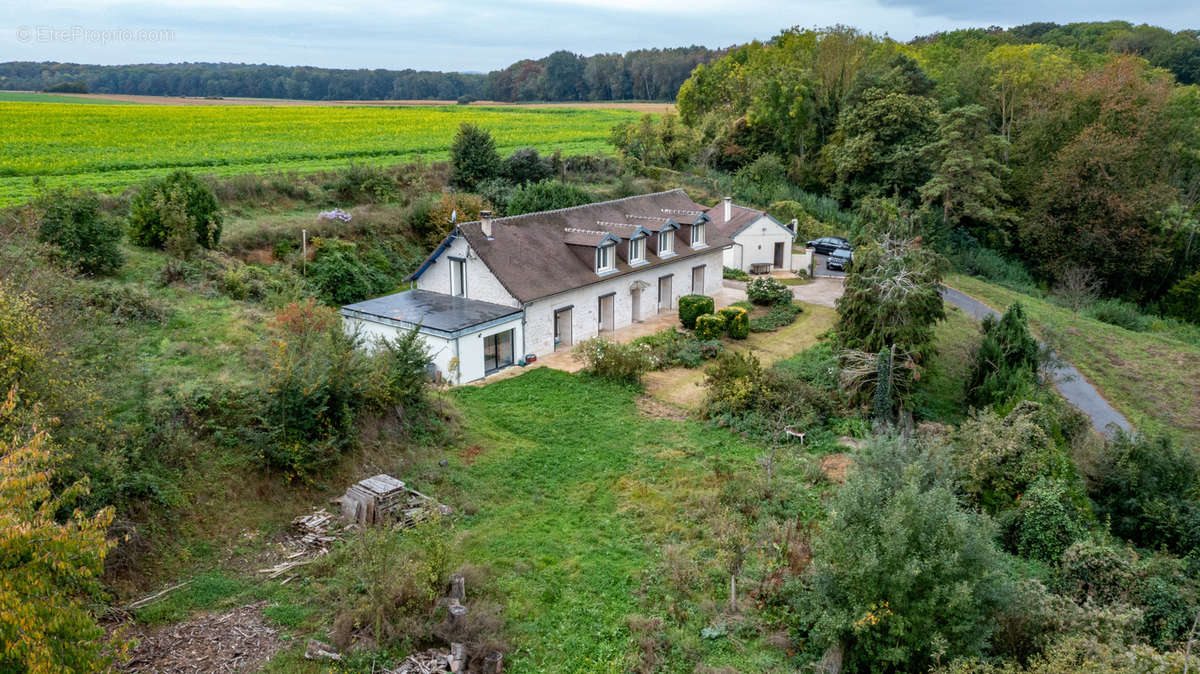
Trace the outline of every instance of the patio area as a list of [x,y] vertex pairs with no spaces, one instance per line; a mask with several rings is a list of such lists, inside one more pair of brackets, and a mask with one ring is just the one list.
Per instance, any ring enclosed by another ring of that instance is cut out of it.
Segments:
[[[572,356],[570,346],[551,353],[538,356],[537,361],[525,367],[515,366],[504,369],[472,384],[481,385],[516,376],[530,369],[538,367],[549,367],[568,372],[578,372],[584,365]],[[644,320],[609,332],[602,332],[599,336],[621,343],[627,343],[639,337],[652,334],[672,326],[679,327],[678,312],[673,310],[659,313]],[[713,295],[715,305],[718,309],[747,298],[744,288],[727,286]]]

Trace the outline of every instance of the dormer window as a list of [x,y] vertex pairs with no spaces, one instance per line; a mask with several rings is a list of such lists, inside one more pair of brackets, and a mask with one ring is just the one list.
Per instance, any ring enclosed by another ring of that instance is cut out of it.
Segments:
[[705,229],[705,224],[702,222],[697,224],[693,225],[691,233],[691,244],[692,248],[698,248],[706,246]]
[[615,244],[607,243],[596,248],[596,271],[598,274],[608,272],[615,270]]
[[630,265],[644,263],[646,259],[645,253],[647,236],[642,235],[630,239],[629,244],[629,253],[628,257]]
[[673,248],[674,232],[668,229],[658,233],[658,253],[659,257],[666,257],[674,254]]

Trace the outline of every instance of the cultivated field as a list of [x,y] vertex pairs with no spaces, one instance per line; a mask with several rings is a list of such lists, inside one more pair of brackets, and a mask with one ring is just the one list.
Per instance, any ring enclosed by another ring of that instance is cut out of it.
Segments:
[[639,116],[631,110],[452,106],[236,106],[102,105],[0,101],[0,118],[6,121],[6,132],[0,139],[0,204],[22,201],[37,193],[38,184],[53,186],[77,184],[112,192],[176,168],[226,175],[280,171],[308,172],[344,166],[351,162],[390,164],[418,158],[444,159],[460,123],[471,122],[490,129],[501,153],[531,145],[546,153],[560,150],[568,154],[608,152],[607,134],[614,124]]

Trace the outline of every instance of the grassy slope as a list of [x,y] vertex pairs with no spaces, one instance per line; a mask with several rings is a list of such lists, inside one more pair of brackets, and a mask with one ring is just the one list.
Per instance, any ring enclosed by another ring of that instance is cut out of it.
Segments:
[[[542,367],[487,386],[458,388],[449,394],[463,414],[465,433],[461,443],[446,453],[450,465],[438,468],[439,452],[376,458],[371,469],[388,466],[411,484],[468,514],[456,518],[456,557],[491,570],[489,594],[500,597],[512,650],[506,660],[507,672],[588,672],[631,671],[640,651],[626,623],[629,615],[660,615],[661,607],[642,598],[659,583],[660,546],[683,541],[715,555],[701,520],[717,506],[724,481],[713,469],[719,463],[725,476],[740,471],[758,472],[753,460],[762,450],[727,431],[695,423],[650,418],[638,412],[633,390]],[[255,545],[242,536],[232,541],[221,571],[208,567],[194,573],[192,585],[138,613],[139,620],[154,623],[182,620],[197,610],[225,609],[268,598],[267,616],[277,622],[290,646],[267,666],[268,672],[320,671],[301,657],[307,637],[328,639],[333,580],[319,575],[284,586],[254,577],[266,535]],[[682,630],[689,637],[669,646],[661,672],[691,672],[696,661],[715,667],[730,666],[740,671],[787,672],[785,653],[764,644],[761,637],[701,640],[702,619],[690,618]],[[727,591],[726,575],[703,580],[718,605]],[[793,507],[815,513],[821,503],[816,489]],[[781,459],[781,470],[796,470],[800,455]],[[283,502],[275,508],[303,511],[308,504]]]
[[964,381],[969,372],[971,351],[979,338],[979,323],[956,307],[946,304],[947,319],[936,326],[935,333],[937,355],[923,374],[923,380],[918,384],[917,411],[919,418],[934,419],[943,423],[956,423],[962,420],[965,402]]
[[1044,337],[1049,334],[1061,341],[1062,356],[1075,365],[1115,408],[1127,416],[1134,425],[1145,431],[1169,431],[1200,445],[1200,349],[1159,334],[1133,332],[1079,315],[1058,306],[966,276],[956,275],[948,279],[949,284],[1001,311],[1018,300],[1025,306],[1035,332]]
[[502,154],[530,144],[545,152],[560,150],[567,154],[608,152],[607,138],[613,125],[637,117],[635,112],[611,109],[436,107],[414,107],[122,106],[67,104],[40,104],[0,101],[0,117],[8,118],[11,133],[0,139],[0,204],[16,202],[36,194],[37,180],[48,186],[79,184],[103,190],[117,190],[179,167],[220,175],[276,171],[310,172],[343,166],[352,161],[376,164],[393,164],[418,158],[445,159],[459,125],[469,121],[490,129]]

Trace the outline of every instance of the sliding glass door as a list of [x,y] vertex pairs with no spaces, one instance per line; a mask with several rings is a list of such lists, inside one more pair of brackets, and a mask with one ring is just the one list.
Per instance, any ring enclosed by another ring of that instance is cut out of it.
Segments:
[[513,364],[513,330],[507,331],[484,337],[484,350],[485,372],[489,373]]

